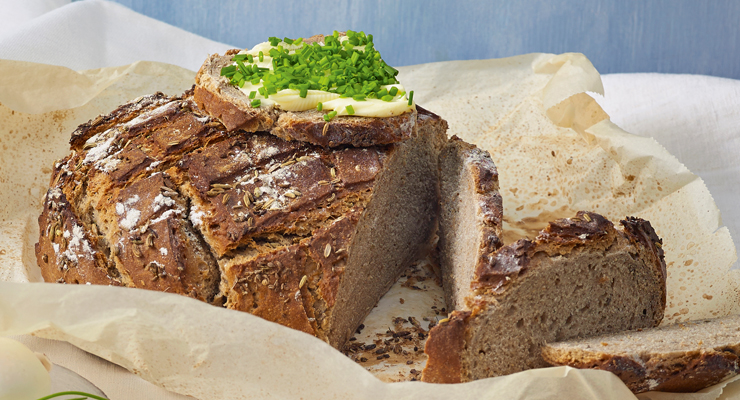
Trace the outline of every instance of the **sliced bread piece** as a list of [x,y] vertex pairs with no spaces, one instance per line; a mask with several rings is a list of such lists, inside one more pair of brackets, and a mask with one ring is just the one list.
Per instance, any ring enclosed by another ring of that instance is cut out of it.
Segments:
[[445,146],[440,154],[440,178],[441,194],[439,241],[441,271],[446,303],[449,310],[457,310],[465,305],[465,298],[470,295],[470,285],[477,268],[487,265],[492,254],[501,247],[503,199],[499,193],[498,172],[488,153],[453,136]]
[[660,241],[648,221],[632,218],[621,221],[624,229],[620,231],[610,222],[598,214],[580,211],[574,218],[555,220],[532,241],[523,239],[502,248],[492,255],[488,263],[477,265],[464,305],[431,330],[425,349],[429,358],[421,379],[428,382],[454,383],[507,374],[550,365],[541,357],[541,347],[548,342],[655,326],[662,320],[666,300],[665,267]]
[[35,252],[46,282],[117,285],[178,293],[259,316],[313,334],[341,348],[367,314],[408,265],[431,246],[438,208],[437,162],[445,138],[446,122],[430,112],[419,112],[417,134],[404,142],[383,146],[329,149],[300,142],[288,142],[266,133],[227,132],[221,124],[196,107],[190,91],[182,97],[146,96],[83,125],[72,136],[72,154],[56,164],[40,221],[41,235]]
[[[221,75],[222,68],[235,64],[231,59],[241,51],[233,49],[226,52],[223,56],[216,54],[210,56],[204,63],[197,74],[194,99],[199,106],[209,114],[223,123],[227,130],[266,131],[286,140],[296,140],[327,147],[347,145],[362,147],[400,142],[409,138],[414,134],[417,120],[415,106],[411,107],[405,112],[383,117],[375,117],[351,115],[339,115],[327,122],[324,118],[331,110],[318,111],[314,108],[304,111],[288,111],[281,109],[279,105],[266,102],[256,106],[252,105],[253,100],[238,87],[230,83],[230,78]],[[304,43],[324,42],[325,35],[317,35],[304,40]]]
[[652,390],[670,392],[695,392],[736,375],[740,372],[738,357],[740,353],[740,316],[736,315],[715,319],[685,322],[673,325],[545,345],[542,351],[543,358],[553,365],[566,365],[577,368],[588,368],[605,370],[615,373],[635,394]]

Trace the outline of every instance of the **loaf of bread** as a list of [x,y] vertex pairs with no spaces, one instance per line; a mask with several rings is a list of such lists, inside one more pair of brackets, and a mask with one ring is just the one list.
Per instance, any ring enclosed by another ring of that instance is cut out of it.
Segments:
[[541,356],[541,347],[547,342],[659,325],[666,302],[665,265],[659,239],[648,222],[633,217],[622,221],[623,230],[617,230],[612,223],[596,213],[580,212],[573,218],[554,221],[533,241],[524,239],[498,249],[501,229],[501,199],[499,195],[496,170],[488,155],[459,140],[451,140],[441,155],[442,205],[440,228],[440,254],[446,297],[456,310],[431,330],[425,349],[428,360],[421,379],[428,382],[454,383],[507,374],[548,365]]
[[686,322],[657,328],[639,330],[585,339],[549,344],[544,347],[542,353],[544,359],[553,365],[566,365],[577,368],[588,368],[605,370],[615,373],[635,394],[651,390],[670,392],[695,392],[738,374],[740,370],[738,359],[740,352],[740,316],[735,315],[716,319]]
[[[251,106],[252,99],[238,87],[230,83],[230,79],[222,75],[222,69],[234,64],[233,57],[241,51],[234,49],[226,52],[223,56],[216,54],[210,56],[204,63],[197,74],[194,99],[199,106],[209,114],[223,123],[227,130],[265,131],[287,140],[296,140],[327,147],[350,145],[360,147],[400,142],[412,137],[416,120],[416,112],[413,107],[407,112],[386,117],[338,116],[327,122],[324,118],[330,110],[287,111],[274,104],[257,106]],[[306,43],[324,43],[325,35],[317,35],[302,41]]]
[[420,108],[414,115],[412,134],[404,142],[363,148],[345,147],[330,149],[297,141],[286,141],[264,132],[230,130],[198,108],[190,93],[172,98],[159,94],[145,96],[79,127],[71,137],[71,154],[56,164],[39,222],[41,235],[35,251],[44,279],[51,282],[116,285],[178,293],[259,316],[314,335],[340,349],[376,303],[409,264],[429,249],[436,224],[438,188],[438,154],[445,137],[446,123],[441,118]]

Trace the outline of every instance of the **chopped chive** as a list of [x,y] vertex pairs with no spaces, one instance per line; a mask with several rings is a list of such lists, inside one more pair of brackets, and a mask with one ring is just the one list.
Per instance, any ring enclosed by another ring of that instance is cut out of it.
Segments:
[[[231,84],[242,87],[248,83],[255,85],[262,84],[260,88],[250,92],[250,99],[254,100],[260,95],[266,98],[284,89],[296,89],[302,98],[307,98],[308,90],[320,90],[338,94],[341,98],[351,98],[355,101],[362,101],[368,99],[379,99],[390,102],[395,98],[404,97],[404,92],[393,86],[383,90],[381,86],[398,84],[396,77],[398,70],[387,65],[373,45],[373,36],[349,30],[346,39],[340,40],[338,31],[324,38],[324,44],[307,43],[301,38],[296,39],[271,37],[268,39],[270,44],[269,55],[272,59],[269,68],[257,66],[256,61],[264,62],[265,53],[259,51],[258,55],[246,54],[238,54],[233,57],[235,64],[222,68],[221,75],[230,79]],[[317,103],[317,109],[322,110],[324,106]],[[409,93],[410,100],[413,105],[413,96]]]
[[351,104],[346,106],[346,110],[349,116],[350,115],[354,115],[355,113],[354,109]]
[[323,104],[322,102],[318,102],[317,105],[317,111],[322,111],[323,109]]
[[255,91],[251,91],[249,95],[250,100],[251,99],[254,99],[256,96],[257,92]]
[[234,75],[237,69],[237,67],[233,65],[230,66],[224,67],[223,67],[220,72],[220,75],[230,77]]
[[411,106],[413,102],[414,91],[410,91],[409,94],[408,105]]
[[332,120],[332,119],[336,117],[337,113],[336,111],[332,111],[322,117],[324,118],[323,119],[328,122]]
[[261,106],[261,100],[259,99],[255,99],[251,102],[251,106],[256,108]]

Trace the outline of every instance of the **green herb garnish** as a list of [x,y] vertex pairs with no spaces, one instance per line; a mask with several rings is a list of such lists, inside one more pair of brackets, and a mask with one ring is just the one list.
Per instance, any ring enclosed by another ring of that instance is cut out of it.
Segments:
[[67,391],[65,392],[61,392],[53,394],[43,397],[37,400],[46,400],[63,396],[70,396],[74,395],[79,396],[84,396],[73,399],[69,400],[83,400],[87,399],[104,400],[108,400],[108,399],[91,394],[83,392],[73,391]]
[[[399,83],[396,78],[398,71],[385,63],[373,44],[373,36],[361,32],[347,31],[347,40],[340,44],[338,32],[334,31],[333,35],[324,37],[324,44],[314,43],[305,43],[301,37],[297,39],[270,37],[269,42],[272,47],[269,52],[273,69],[257,67],[253,56],[242,54],[236,55],[231,59],[237,64],[221,68],[221,75],[230,78],[231,84],[243,87],[246,82],[254,84],[262,83],[264,90],[260,89],[259,94],[266,98],[284,89],[297,89],[301,97],[306,98],[308,90],[318,90],[334,93],[360,101],[371,98],[389,101],[398,93],[398,89],[394,87],[389,91],[380,87]],[[258,61],[264,61],[264,55],[261,51],[258,57]]]
[[330,122],[335,116],[336,118],[337,112],[335,111],[331,111],[323,116],[323,118],[326,122]]

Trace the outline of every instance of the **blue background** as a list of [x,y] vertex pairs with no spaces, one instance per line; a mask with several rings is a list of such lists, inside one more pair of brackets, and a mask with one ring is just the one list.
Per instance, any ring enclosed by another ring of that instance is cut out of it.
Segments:
[[345,1],[325,0],[289,1],[187,0],[181,1],[115,0],[133,10],[208,38],[243,48],[265,41],[268,36],[305,37],[334,30],[359,30],[374,34],[376,46],[389,64],[399,66],[439,61],[496,58],[532,52],[583,52],[601,73],[647,72],[703,74],[740,79],[740,1],[724,0],[703,1],[682,0],[638,1],[634,0],[470,1],[384,1]]

